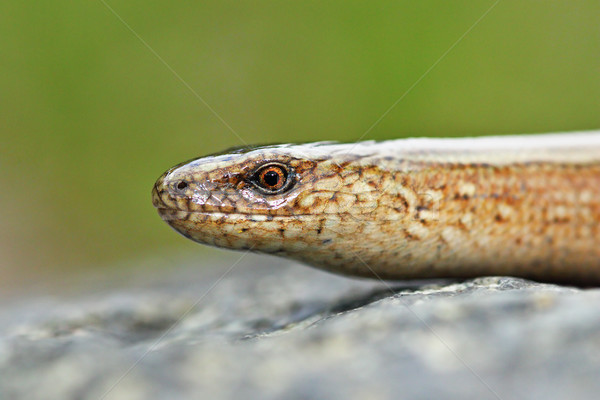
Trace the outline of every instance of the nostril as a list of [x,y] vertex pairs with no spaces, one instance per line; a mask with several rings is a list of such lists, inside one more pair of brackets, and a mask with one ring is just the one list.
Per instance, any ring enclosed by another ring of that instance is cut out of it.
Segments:
[[177,183],[176,188],[179,190],[185,190],[189,186],[187,182],[185,181],[181,181]]

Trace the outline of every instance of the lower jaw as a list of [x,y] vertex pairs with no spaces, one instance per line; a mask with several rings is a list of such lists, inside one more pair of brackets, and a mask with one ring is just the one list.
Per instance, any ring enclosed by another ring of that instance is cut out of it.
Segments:
[[187,217],[190,213],[189,212],[171,209],[165,208],[157,208],[157,211],[159,215],[164,221],[183,220],[187,219]]

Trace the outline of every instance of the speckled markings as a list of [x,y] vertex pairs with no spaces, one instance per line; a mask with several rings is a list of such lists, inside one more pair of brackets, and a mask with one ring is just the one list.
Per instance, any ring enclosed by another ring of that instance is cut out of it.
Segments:
[[576,133],[452,139],[403,139],[391,141],[344,144],[325,142],[297,145],[287,144],[236,150],[193,160],[171,168],[158,179],[152,192],[153,202],[162,218],[177,231],[197,242],[233,249],[247,249],[296,259],[317,267],[344,274],[389,279],[510,275],[540,280],[600,286],[600,131]]

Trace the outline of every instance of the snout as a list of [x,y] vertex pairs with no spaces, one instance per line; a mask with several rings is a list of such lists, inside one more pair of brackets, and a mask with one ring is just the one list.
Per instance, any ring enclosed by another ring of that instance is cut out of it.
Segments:
[[165,174],[163,174],[155,183],[153,187],[151,197],[152,195],[152,203],[155,208],[162,209],[167,208],[166,204],[163,198],[165,194],[164,181]]

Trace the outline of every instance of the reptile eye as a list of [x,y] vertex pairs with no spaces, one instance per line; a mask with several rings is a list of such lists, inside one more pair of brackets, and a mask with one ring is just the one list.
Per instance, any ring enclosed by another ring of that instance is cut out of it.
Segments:
[[188,187],[188,183],[185,181],[179,181],[176,186],[177,189],[181,191],[186,189]]
[[255,173],[252,180],[255,185],[268,193],[277,193],[281,192],[289,187],[290,179],[288,171],[284,166],[277,164],[270,164],[262,167]]

